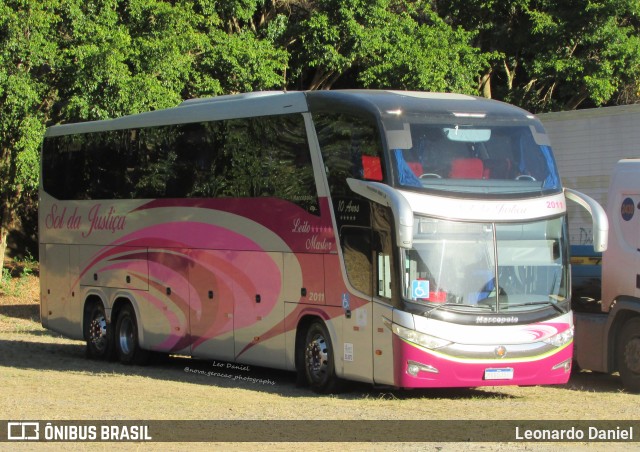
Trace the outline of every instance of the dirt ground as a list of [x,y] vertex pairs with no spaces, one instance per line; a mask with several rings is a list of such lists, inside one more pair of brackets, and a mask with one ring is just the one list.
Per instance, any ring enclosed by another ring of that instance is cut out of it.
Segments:
[[[0,420],[342,420],[346,429],[356,421],[414,419],[423,420],[426,429],[433,420],[634,420],[640,420],[640,396],[625,392],[617,376],[582,372],[574,374],[568,384],[561,386],[535,387],[493,387],[474,389],[402,391],[375,388],[365,384],[351,384],[344,393],[330,396],[319,396],[295,385],[294,374],[254,367],[211,372],[227,364],[173,357],[155,361],[146,367],[124,366],[118,363],[86,360],[83,342],[69,340],[42,328],[39,322],[37,276],[27,276],[14,280],[20,287],[0,295]],[[601,450],[605,447],[615,450],[640,450],[639,442],[591,443],[587,442],[539,443],[534,442],[422,443],[285,443],[272,441],[259,443],[166,443],[170,450],[195,450],[217,448],[228,450],[294,450],[322,448],[326,450],[445,450]],[[65,449],[118,450],[156,450],[160,443],[65,443]],[[11,443],[11,450],[58,450],[62,444],[28,443]],[[225,373],[243,378],[233,379],[220,376]]]

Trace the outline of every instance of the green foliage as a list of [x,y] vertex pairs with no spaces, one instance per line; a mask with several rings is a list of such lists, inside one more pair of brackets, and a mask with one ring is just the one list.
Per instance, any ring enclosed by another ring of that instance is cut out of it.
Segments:
[[36,191],[39,172],[38,164],[39,148],[49,107],[54,96],[53,69],[55,65],[57,47],[55,28],[58,18],[55,12],[58,1],[43,1],[26,0],[22,1],[0,1],[0,181],[0,256],[4,255],[7,233],[14,220],[14,213],[25,193]]
[[369,53],[366,59],[366,66],[360,74],[359,78],[366,87],[422,90],[431,91],[450,91],[477,94],[477,79],[481,70],[488,68],[491,58],[496,58],[498,54],[483,54],[469,44],[475,34],[459,29],[453,29],[428,9],[419,14],[416,10],[413,14],[394,14],[387,17],[368,47]]
[[294,26],[300,38],[291,54],[295,67],[294,76],[301,78],[310,89],[327,89],[345,82],[359,87],[386,88],[477,93],[477,79],[480,73],[496,55],[491,53],[483,54],[471,45],[474,33],[452,28],[433,12],[430,7],[422,2],[387,0],[366,1],[362,0],[324,0],[314,2],[315,9],[309,11],[309,15]]
[[0,292],[6,295],[13,296],[22,296],[24,290],[28,285],[28,277],[33,275],[36,271],[38,266],[37,262],[29,252],[23,259],[16,259],[13,261],[12,268],[2,267],[2,271],[0,277]]
[[[453,0],[439,4],[438,13],[450,23],[479,32],[475,44],[484,52],[499,51],[503,56],[502,61],[496,61],[486,76],[491,76],[492,90],[496,97],[535,111],[574,109],[581,106],[598,106],[614,102],[624,94],[633,101],[638,99],[638,87],[640,63],[640,2],[628,0],[519,0],[515,1],[497,0]],[[628,97],[629,89],[635,92]]]
[[452,0],[444,2],[417,0],[172,0],[0,0],[0,254],[19,205],[34,196],[38,181],[38,151],[46,124],[110,118],[177,105],[183,99],[257,90],[288,89],[385,88],[464,92],[498,98],[537,111],[640,101],[640,3],[634,0]]

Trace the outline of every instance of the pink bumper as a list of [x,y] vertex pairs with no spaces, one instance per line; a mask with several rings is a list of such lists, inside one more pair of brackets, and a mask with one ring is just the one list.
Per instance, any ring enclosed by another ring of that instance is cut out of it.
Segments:
[[[413,388],[444,387],[464,387],[518,385],[533,385],[564,384],[569,380],[573,347],[572,343],[558,350],[555,354],[516,360],[511,360],[507,358],[491,360],[453,360],[425,350],[406,342],[394,335],[393,339],[395,372],[395,382],[398,387]],[[421,365],[419,370],[412,375],[409,371],[410,362]],[[490,375],[494,375],[498,379],[491,379]]]

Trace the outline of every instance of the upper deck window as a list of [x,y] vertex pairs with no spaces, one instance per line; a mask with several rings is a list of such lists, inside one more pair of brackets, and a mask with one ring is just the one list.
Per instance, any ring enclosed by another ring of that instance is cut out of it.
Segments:
[[490,121],[479,115],[475,117],[450,118],[446,123],[441,116],[438,121],[425,117],[411,117],[399,127],[397,122],[385,122],[391,164],[393,168],[395,185],[404,188],[434,191],[444,191],[462,194],[505,195],[520,195],[556,192],[560,190],[560,181],[552,154],[542,127],[537,121],[512,118],[510,120]]
[[318,198],[303,115],[290,114],[117,130],[47,137],[44,142],[42,159],[43,189],[51,196],[63,200],[185,198],[231,198],[274,197],[289,201],[315,215],[319,215]]

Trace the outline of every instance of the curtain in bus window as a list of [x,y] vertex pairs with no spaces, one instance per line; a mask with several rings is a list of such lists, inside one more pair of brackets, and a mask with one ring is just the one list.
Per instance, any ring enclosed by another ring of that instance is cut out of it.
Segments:
[[521,175],[527,175],[532,176],[535,180],[543,182],[543,188],[555,188],[559,186],[559,182],[556,175],[555,165],[551,153],[551,149],[547,146],[537,144],[529,134],[525,134],[520,136],[518,144],[520,153],[518,166],[518,170]]
[[559,183],[557,175],[557,171],[555,167],[555,163],[553,158],[551,148],[545,145],[541,145],[540,149],[543,154],[548,166],[549,170],[548,176],[545,179],[543,186],[543,188],[558,188],[560,184]]
[[405,160],[403,155],[403,151],[397,148],[394,152],[398,169],[399,184],[405,186],[421,187],[422,185],[419,178],[415,174]]

